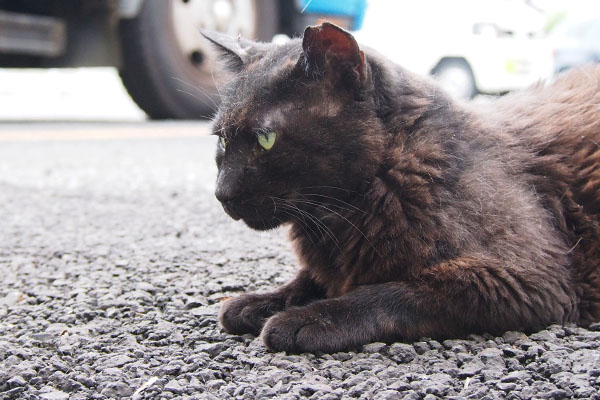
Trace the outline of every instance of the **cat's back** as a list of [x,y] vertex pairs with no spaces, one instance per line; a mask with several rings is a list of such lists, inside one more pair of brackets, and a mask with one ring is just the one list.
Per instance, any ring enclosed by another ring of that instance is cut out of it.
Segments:
[[525,170],[530,183],[539,195],[538,200],[554,217],[554,224],[562,233],[570,248],[567,254],[576,281],[580,298],[580,317],[583,324],[600,319],[600,64],[571,70],[559,76],[550,84],[536,86],[521,92],[506,96],[482,108],[483,117],[498,129],[512,136],[525,155],[524,161],[528,164]]
[[[558,153],[573,154],[570,150],[580,147],[579,143],[585,138],[592,139],[600,138],[600,64],[590,64],[585,67],[572,69],[560,75],[551,83],[540,83],[528,89],[510,94],[490,103],[482,108],[485,117],[494,121],[509,130],[522,141],[536,147],[555,146]],[[557,149],[559,145],[568,145],[561,150]]]

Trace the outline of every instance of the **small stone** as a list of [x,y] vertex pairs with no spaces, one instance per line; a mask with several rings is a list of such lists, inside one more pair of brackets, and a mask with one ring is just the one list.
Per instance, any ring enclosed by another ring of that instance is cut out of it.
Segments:
[[481,373],[480,373],[483,378],[484,383],[485,382],[494,381],[498,381],[503,375],[503,369],[501,368],[497,368],[491,367],[493,368],[486,368],[482,369]]
[[396,381],[388,386],[388,389],[391,389],[396,391],[403,392],[410,390],[412,388],[410,384],[408,382],[402,381]]
[[181,394],[183,393],[183,389],[182,387],[177,380],[173,379],[174,380],[170,380],[164,387],[164,390],[167,391],[177,394]]
[[526,354],[527,358],[532,359],[541,355],[545,352],[544,348],[536,345],[537,346],[532,346],[529,348],[527,350]]
[[58,386],[62,387],[66,382],[67,381],[66,374],[61,371],[55,371],[48,379],[52,382],[53,382]]
[[207,306],[208,304],[208,300],[206,297],[202,296],[197,296],[195,297],[191,297],[187,299],[187,302],[185,306],[186,309],[191,309],[203,306]]
[[509,347],[503,347],[502,350],[504,356],[509,357],[518,357],[524,355],[524,352],[521,350],[511,346]]
[[375,343],[371,343],[364,346],[363,347],[363,352],[366,353],[379,353],[387,347],[386,343],[376,342]]
[[218,343],[209,343],[198,345],[196,346],[195,350],[201,352],[207,353],[212,357],[214,357],[221,353],[226,348],[225,344],[216,342]]
[[583,349],[592,349],[597,347],[598,345],[597,343],[593,342],[586,342],[580,341],[576,341],[571,344],[571,345],[574,349],[578,350]]
[[121,367],[125,365],[134,361],[135,361],[135,359],[130,357],[127,355],[116,355],[104,361],[103,366],[103,368],[110,368]]
[[216,391],[222,386],[225,384],[225,381],[221,379],[215,379],[207,382],[206,385],[207,388],[212,391]]
[[66,364],[62,361],[57,358],[52,357],[51,362],[52,366],[61,371],[65,373],[67,373],[69,372],[71,368]]
[[513,371],[508,374],[500,379],[501,382],[506,382],[504,383],[513,382],[526,382],[530,380],[531,379],[531,375],[529,372],[525,371]]
[[467,377],[471,377],[477,374],[482,370],[482,366],[480,364],[473,362],[468,362],[462,366],[458,372],[458,377],[462,379],[466,378]]
[[69,394],[66,393],[58,390],[54,390],[49,392],[43,393],[39,395],[41,399],[48,400],[65,400],[69,399]]
[[136,289],[148,292],[152,294],[154,294],[157,290],[155,286],[147,282],[140,282],[136,285]]
[[393,360],[402,363],[407,363],[413,360],[417,355],[417,354],[413,346],[403,343],[394,343],[389,347],[388,352],[389,357]]
[[531,340],[546,342],[552,341],[556,339],[556,334],[553,333],[547,330],[544,330],[533,334],[529,336]]
[[597,394],[597,390],[589,386],[584,387],[575,389],[575,391],[574,392],[577,398],[592,398],[593,394]]
[[114,263],[115,266],[120,267],[125,267],[129,265],[129,260],[125,259],[117,259]]
[[500,390],[506,392],[511,391],[515,389],[517,385],[515,383],[509,382],[501,382],[496,385],[496,387]]
[[20,372],[21,376],[27,381],[32,378],[36,377],[37,376],[37,372],[31,368],[22,368]]
[[331,387],[324,383],[316,381],[310,382],[305,382],[300,385],[299,389],[301,395],[308,397],[314,394],[319,392],[324,393],[328,393],[332,391]]
[[12,307],[26,299],[26,295],[23,292],[19,291],[10,291],[4,298],[0,299],[0,304],[3,304],[8,307]]
[[521,339],[526,339],[527,337],[524,333],[520,332],[513,331],[509,331],[505,333],[502,337],[506,344],[507,343],[512,344]]
[[25,380],[22,376],[16,375],[7,381],[8,386],[12,388],[17,387],[21,387],[26,385],[26,381]]
[[1,398],[6,399],[13,399],[22,398],[21,396],[17,396],[19,395],[25,391],[25,387],[15,387],[15,388],[8,390],[7,390],[0,392],[1,393],[3,397]]
[[123,382],[118,381],[116,382],[112,382],[107,385],[101,392],[101,394],[107,397],[113,398],[118,397],[127,397],[132,395],[133,389],[128,385]]
[[568,392],[562,389],[556,389],[551,391],[544,394],[542,398],[553,399],[564,399],[569,397]]
[[470,354],[465,352],[462,352],[457,354],[457,358],[460,364],[461,365],[469,362],[473,360],[474,359],[473,355]]
[[182,361],[176,360],[175,360],[160,368],[158,373],[157,371],[158,376],[167,375],[176,375],[181,369],[183,365]]
[[505,365],[503,357],[503,351],[497,348],[487,348],[479,353],[479,357],[484,364],[489,367],[492,366],[498,368],[503,368]]
[[59,337],[56,334],[43,332],[45,333],[36,333],[31,335],[31,339],[44,343],[50,343]]
[[423,354],[430,349],[429,344],[428,346],[427,342],[415,342],[413,345],[413,346],[415,350],[418,354]]
[[193,390],[196,391],[200,390],[203,386],[199,379],[194,376],[195,377],[192,377],[188,385],[187,386]]
[[[403,394],[402,400],[419,400],[423,397],[421,395],[414,391],[408,391],[407,393]],[[427,395],[430,396],[432,395]]]
[[96,385],[96,381],[93,379],[87,376],[83,375],[78,375],[73,379],[80,383],[89,388],[95,387]]
[[596,323],[592,323],[588,328],[589,330],[594,331],[600,331],[600,322],[594,322]]

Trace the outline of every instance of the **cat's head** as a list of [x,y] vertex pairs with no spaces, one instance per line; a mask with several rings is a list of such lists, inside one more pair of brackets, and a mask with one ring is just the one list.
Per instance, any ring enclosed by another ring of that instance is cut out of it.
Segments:
[[259,43],[212,34],[207,36],[216,46],[234,75],[221,91],[222,101],[214,123],[214,132],[219,138],[216,160],[218,168],[216,195],[229,215],[256,229],[269,229],[298,218],[310,218],[319,212],[334,211],[364,189],[374,177],[384,150],[384,135],[380,134],[372,94],[373,88],[371,67],[351,34],[332,24],[325,23],[319,26],[307,28],[302,39],[294,39],[282,45]]

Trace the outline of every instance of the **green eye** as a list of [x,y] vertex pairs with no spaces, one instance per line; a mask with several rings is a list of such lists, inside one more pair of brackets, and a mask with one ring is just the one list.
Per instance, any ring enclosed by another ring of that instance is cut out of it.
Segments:
[[263,132],[258,134],[258,142],[262,148],[266,150],[270,150],[273,146],[275,142],[277,136],[275,132]]
[[227,144],[226,139],[223,137],[219,137],[219,141],[222,148],[225,149]]

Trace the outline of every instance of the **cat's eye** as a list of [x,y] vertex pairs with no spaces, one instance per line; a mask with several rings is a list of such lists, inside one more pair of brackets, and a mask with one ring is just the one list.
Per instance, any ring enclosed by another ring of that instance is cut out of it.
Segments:
[[266,150],[270,150],[273,146],[275,142],[277,134],[276,133],[271,131],[272,132],[262,132],[258,134],[257,139],[259,144],[262,148]]
[[225,149],[227,144],[227,142],[225,138],[223,137],[219,137],[219,141],[222,148]]

